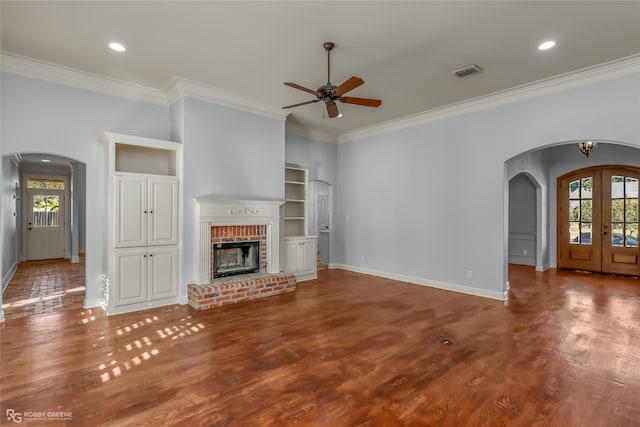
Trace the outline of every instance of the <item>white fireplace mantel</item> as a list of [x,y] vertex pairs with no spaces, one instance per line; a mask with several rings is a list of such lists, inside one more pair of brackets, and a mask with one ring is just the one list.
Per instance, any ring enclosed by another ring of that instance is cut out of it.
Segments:
[[211,226],[250,225],[266,225],[267,243],[267,273],[276,274],[280,272],[279,261],[279,245],[280,207],[285,201],[228,200],[202,197],[194,199],[196,206],[196,223],[198,227],[198,234],[196,252],[197,284],[206,284],[211,282]]

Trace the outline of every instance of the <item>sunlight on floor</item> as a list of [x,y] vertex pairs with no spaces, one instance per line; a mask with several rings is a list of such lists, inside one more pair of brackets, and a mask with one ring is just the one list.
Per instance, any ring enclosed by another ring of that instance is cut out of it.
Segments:
[[38,297],[26,299],[4,304],[2,306],[3,309],[10,308],[21,307],[26,305],[44,301],[62,298],[65,295],[81,292],[85,292],[86,287],[82,286],[60,292],[57,292],[49,295]]
[[[156,348],[148,349],[155,346],[153,340],[145,335],[140,339],[136,339],[124,345],[124,347],[114,352],[107,353],[107,357],[112,359],[107,362],[103,363],[98,366],[102,383],[105,383],[120,376],[125,372],[150,360],[161,352]],[[180,319],[181,324],[156,330],[156,333],[160,340],[170,337],[174,339],[191,335],[200,331],[206,327],[203,324],[190,321],[191,315]],[[116,329],[116,335],[122,336],[160,320],[157,316],[152,316],[125,326],[121,326]],[[114,357],[114,353],[121,353],[128,354],[125,360],[119,361]],[[99,338],[104,340],[104,336]],[[132,356],[130,352],[134,352]]]

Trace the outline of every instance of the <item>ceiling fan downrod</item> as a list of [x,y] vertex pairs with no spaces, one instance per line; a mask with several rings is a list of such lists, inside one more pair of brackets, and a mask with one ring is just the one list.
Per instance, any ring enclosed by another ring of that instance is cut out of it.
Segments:
[[331,86],[330,71],[330,54],[331,50],[336,46],[333,42],[325,42],[323,45],[328,54],[327,69],[327,76],[328,74],[327,82],[327,86]]

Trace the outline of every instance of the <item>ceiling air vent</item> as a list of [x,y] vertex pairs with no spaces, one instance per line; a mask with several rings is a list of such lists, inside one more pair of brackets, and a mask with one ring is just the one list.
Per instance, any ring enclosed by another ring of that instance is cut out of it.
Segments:
[[469,75],[477,73],[482,71],[482,69],[478,66],[474,64],[462,68],[451,72],[459,77],[465,77]]

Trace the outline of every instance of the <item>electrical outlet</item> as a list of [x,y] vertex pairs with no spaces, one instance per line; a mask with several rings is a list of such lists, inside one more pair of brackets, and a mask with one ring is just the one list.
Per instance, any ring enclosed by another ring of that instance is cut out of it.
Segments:
[[346,215],[346,220],[349,221],[350,219],[350,215],[348,212]]
[[361,261],[364,262],[365,262],[365,257],[363,254],[361,257]]
[[467,278],[471,278],[472,276],[472,272],[471,270],[467,270],[466,276]]
[[523,252],[524,255],[527,255],[528,253],[527,249],[524,249]]

